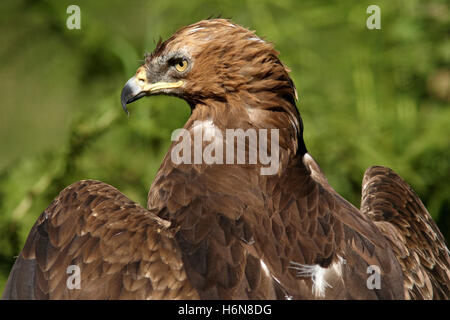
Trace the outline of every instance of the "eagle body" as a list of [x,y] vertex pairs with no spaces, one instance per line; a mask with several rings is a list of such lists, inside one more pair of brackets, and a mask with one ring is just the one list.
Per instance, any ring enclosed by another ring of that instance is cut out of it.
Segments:
[[[179,140],[174,141],[163,161],[149,192],[147,208],[142,207],[111,186],[99,181],[83,180],[64,189],[41,215],[32,229],[25,245],[14,265],[3,295],[3,299],[447,299],[450,295],[450,257],[443,236],[416,194],[396,173],[385,167],[370,167],[364,175],[361,209],[355,207],[336,193],[303,142],[303,124],[296,106],[296,91],[287,69],[278,58],[273,46],[250,31],[225,19],[211,19],[182,28],[165,42],[161,41],[122,90],[122,107],[141,97],[158,94],[172,95],[186,100],[193,111],[182,129],[193,139],[199,133],[208,138],[189,147],[192,158],[196,152],[214,149],[214,157],[221,150],[234,149],[233,161],[208,163],[201,161],[174,162],[173,155],[177,153]],[[260,174],[268,163],[241,163],[237,158],[239,153],[248,160],[254,151],[250,145],[226,139],[226,130],[269,130],[267,137],[268,154],[277,155],[276,171],[272,174]],[[67,271],[71,265],[79,269],[79,289],[69,285],[73,278]],[[277,130],[277,144],[271,144],[275,136],[271,130]]]

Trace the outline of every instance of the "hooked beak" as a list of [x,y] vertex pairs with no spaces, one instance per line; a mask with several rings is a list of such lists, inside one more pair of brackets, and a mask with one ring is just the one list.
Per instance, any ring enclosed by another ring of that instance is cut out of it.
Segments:
[[122,90],[121,97],[121,103],[124,110],[129,115],[126,105],[143,97],[149,95],[160,92],[165,89],[169,89],[181,87],[183,85],[183,81],[171,82],[163,82],[149,83],[146,74],[145,67],[141,66],[137,71],[136,75],[129,79]]

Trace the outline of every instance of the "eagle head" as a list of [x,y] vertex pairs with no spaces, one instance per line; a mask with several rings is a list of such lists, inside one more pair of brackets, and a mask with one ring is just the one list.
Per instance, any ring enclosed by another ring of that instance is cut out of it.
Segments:
[[[206,105],[212,101],[220,101],[225,102],[246,100],[245,104],[252,107],[256,104],[260,107],[274,108],[274,100],[278,108],[282,108],[280,100],[286,101],[295,108],[296,90],[288,74],[289,70],[280,62],[272,44],[260,38],[253,32],[226,19],[203,20],[203,21],[181,28],[166,41],[158,43],[154,51],[145,57],[145,63],[139,67],[136,73],[126,84],[122,92],[121,99],[123,108],[127,112],[126,105],[144,96],[160,94],[176,96],[187,101],[192,109],[199,103]],[[237,104],[228,103],[229,108]]]

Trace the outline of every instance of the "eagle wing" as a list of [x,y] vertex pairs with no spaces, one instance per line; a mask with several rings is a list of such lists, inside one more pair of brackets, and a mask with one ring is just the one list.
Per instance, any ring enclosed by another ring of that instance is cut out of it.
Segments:
[[[129,199],[110,185],[98,181],[86,180],[76,183],[64,189],[59,195],[40,216],[30,232],[25,245],[12,268],[2,299],[187,299],[199,297],[187,279],[181,258],[181,254],[173,235],[174,231],[169,222],[162,219]],[[75,276],[78,269],[79,283],[71,276]]]
[[368,169],[364,174],[361,207],[361,211],[370,217],[388,241],[399,261],[403,272],[405,297],[411,299],[450,299],[450,259],[448,250],[443,236],[425,207],[417,195],[406,182],[399,177],[394,171],[385,167],[375,166]]
[[[290,260],[289,275],[297,274],[310,290],[298,289],[301,298],[350,299],[403,299],[403,288],[401,271],[394,254],[387,246],[387,242],[370,219],[338,194],[329,184],[325,176],[314,159],[306,152],[301,162],[291,166],[284,178],[280,180],[273,198],[277,203],[286,238],[274,242],[279,246],[283,244],[284,253],[279,253],[270,257]],[[381,288],[375,290],[367,286],[369,266],[379,266],[381,273]],[[285,288],[292,287],[296,282],[275,270],[274,274],[282,281]]]

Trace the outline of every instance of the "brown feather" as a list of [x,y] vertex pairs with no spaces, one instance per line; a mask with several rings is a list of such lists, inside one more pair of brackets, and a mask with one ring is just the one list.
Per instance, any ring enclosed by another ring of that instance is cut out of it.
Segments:
[[450,256],[444,238],[419,198],[411,188],[391,169],[383,167],[371,167],[366,171],[363,181],[363,192],[361,206],[361,210],[371,218],[386,238],[393,249],[402,268],[405,284],[405,297],[412,299],[450,299]]

